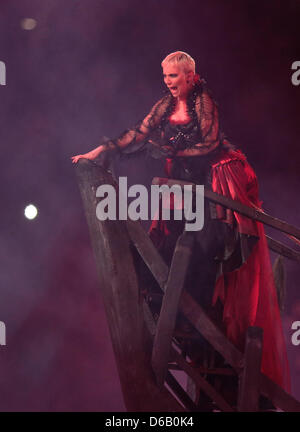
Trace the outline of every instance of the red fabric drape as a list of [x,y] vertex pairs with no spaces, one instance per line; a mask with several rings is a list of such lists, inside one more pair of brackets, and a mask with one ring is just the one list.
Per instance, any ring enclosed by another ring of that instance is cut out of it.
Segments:
[[[242,234],[256,237],[258,239],[249,256],[241,267],[234,271],[225,273],[217,279],[213,299],[214,306],[218,299],[223,303],[223,320],[225,325],[227,337],[242,351],[244,351],[245,336],[248,326],[260,326],[263,330],[262,371],[270,378],[285,390],[290,392],[290,384],[289,369],[279,309],[267,242],[262,224],[235,212],[218,205],[216,205],[217,218],[231,225]],[[261,208],[261,203],[258,198],[258,183],[255,173],[241,151],[222,151],[212,163],[212,191],[238,201],[250,207]],[[150,237],[158,249],[170,233],[165,222],[161,218],[153,221],[150,230]],[[169,176],[172,160],[167,160],[166,171]],[[172,209],[174,204],[172,199],[167,203]]]
[[[243,351],[246,331],[249,326],[260,326],[263,330],[262,372],[287,391],[290,391],[290,382],[288,362],[280,315],[267,242],[265,236],[263,225],[235,212],[217,206],[217,216],[227,223],[234,224],[241,234],[257,236],[259,239],[247,260],[239,269],[222,275],[217,281],[214,294],[213,305],[219,297],[224,306],[223,320],[225,324],[227,337]],[[258,184],[256,176],[253,170],[242,153],[238,151],[230,151],[222,155],[212,166],[212,185],[213,191],[220,194],[239,201],[248,206],[261,208],[261,204],[258,199]]]

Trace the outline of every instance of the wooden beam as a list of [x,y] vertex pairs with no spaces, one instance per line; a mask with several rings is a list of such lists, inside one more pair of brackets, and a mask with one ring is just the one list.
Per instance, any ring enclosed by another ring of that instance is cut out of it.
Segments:
[[182,292],[192,253],[194,238],[192,233],[184,232],[178,239],[173,256],[168,279],[156,330],[153,347],[152,356],[152,366],[156,376],[158,385],[162,386],[166,376],[172,339],[175,327],[176,319],[178,312],[178,307],[180,296]]
[[111,175],[100,166],[82,158],[74,167],[76,172],[95,257],[100,286],[117,365],[125,404],[128,411],[183,411],[182,407],[177,401],[165,388],[159,389],[156,384],[151,368],[150,348],[140,298],[140,290],[134,265],[130,241],[124,221],[99,220],[96,216],[96,209],[98,202],[96,195],[97,187],[103,184],[110,184],[117,188]]
[[[256,220],[287,234],[290,234],[300,240],[300,229],[290,224],[279,219],[273,217],[265,213],[261,209],[254,207],[249,207],[237,201],[216,193],[209,189],[205,187],[204,193],[204,197],[215,203],[223,206],[246,216],[254,220]],[[168,186],[179,185],[183,186],[186,185],[192,185],[194,190],[196,190],[196,186],[195,183],[188,182],[177,180],[162,178],[155,177],[151,183],[157,185],[167,184]]]
[[127,220],[126,222],[129,235],[132,242],[136,248],[145,263],[161,287],[164,287],[167,281],[169,270],[168,266],[165,263],[160,256],[157,250],[147,234],[139,222],[135,221]]
[[[214,401],[221,410],[226,412],[230,412],[235,411],[225,400],[214,388],[211,384],[210,384],[201,376],[199,371],[188,363],[172,346],[171,348],[171,355],[172,361],[176,362],[180,370],[182,370],[192,379],[196,386],[206,393],[209,398]],[[153,318],[150,310],[148,306],[144,300],[143,305],[143,309],[146,323],[150,334],[154,338],[156,331],[156,324]]]
[[180,302],[180,310],[201,335],[202,334],[205,338],[224,358],[238,373],[244,365],[242,353],[229,341],[224,334],[211,320],[204,311],[202,307],[185,291],[182,294]]
[[300,252],[296,251],[280,242],[266,235],[267,240],[269,248],[273,251],[289,259],[296,261],[300,263]]
[[218,375],[225,376],[231,376],[236,375],[233,370],[234,369],[224,368],[209,368],[201,366],[194,366],[194,369],[200,374]]
[[184,370],[187,374],[194,382],[211,400],[215,402],[220,409],[225,412],[231,412],[235,411],[225,400],[214,388],[212,385],[200,375],[196,368],[194,368],[185,360],[183,358],[175,349],[172,349],[172,355],[175,360],[182,370]]
[[262,353],[263,330],[258,327],[249,327],[247,331],[245,350],[245,365],[242,373],[240,377],[238,401],[238,411],[243,412],[255,412],[259,410],[260,382],[260,376]]
[[289,412],[300,412],[300,402],[292,396],[286,392],[279,386],[265,375],[266,374],[260,373],[260,391],[266,398],[270,399],[274,406],[284,411]]
[[169,372],[167,372],[166,375],[166,383],[175,394],[182,403],[187,410],[192,411],[197,411],[197,407],[196,405],[184,390],[173,375]]

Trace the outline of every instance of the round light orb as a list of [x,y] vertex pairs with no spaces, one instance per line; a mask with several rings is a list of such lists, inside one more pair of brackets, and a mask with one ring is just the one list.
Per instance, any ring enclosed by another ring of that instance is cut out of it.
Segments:
[[32,204],[30,204],[25,207],[24,214],[27,219],[31,220],[35,219],[38,213],[38,211],[36,207]]
[[35,19],[31,18],[25,18],[21,20],[21,28],[25,30],[32,30],[36,27],[37,23],[37,21]]

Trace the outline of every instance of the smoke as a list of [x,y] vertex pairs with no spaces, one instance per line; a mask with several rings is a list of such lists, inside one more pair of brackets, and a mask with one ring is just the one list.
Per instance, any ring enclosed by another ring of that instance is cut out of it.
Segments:
[[[115,137],[142,118],[161,95],[163,89],[160,62],[168,53],[179,49],[190,53],[196,60],[197,70],[206,80],[219,104],[223,126],[231,141],[244,151],[257,172],[261,188],[261,196],[269,213],[299,226],[300,207],[296,197],[299,189],[299,154],[298,88],[292,86],[290,66],[299,53],[297,37],[299,14],[299,2],[287,1],[283,10],[278,2],[264,0],[246,1],[190,0],[182,1],[94,0],[43,0],[11,0],[0,5],[0,60],[6,64],[6,86],[0,86],[1,176],[2,196],[0,259],[2,263],[0,317],[7,327],[7,347],[1,348],[3,357],[0,373],[0,406],[2,410],[72,410],[120,410],[124,408],[88,235],[70,156],[88,151],[97,145],[100,135]],[[289,321],[299,319],[298,292],[299,270],[294,262],[287,265],[288,298],[285,326],[294,382],[294,393],[299,396],[299,355],[289,341]],[[162,165],[156,162],[132,159],[117,164],[118,175],[128,175],[128,183],[149,183],[152,176],[162,174]],[[22,214],[25,206],[31,202],[39,208],[39,215],[35,221],[27,221]],[[20,23],[26,18],[33,18],[37,24],[32,30],[24,30]]]

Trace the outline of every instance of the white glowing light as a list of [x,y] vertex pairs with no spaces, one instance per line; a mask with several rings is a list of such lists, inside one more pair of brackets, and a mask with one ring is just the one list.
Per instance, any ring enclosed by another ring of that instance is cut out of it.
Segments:
[[24,211],[24,214],[27,219],[32,220],[37,216],[38,212],[37,208],[32,204],[27,205]]
[[21,20],[21,27],[25,30],[32,30],[36,27],[37,23],[38,22],[34,19],[30,18],[25,18]]

